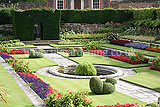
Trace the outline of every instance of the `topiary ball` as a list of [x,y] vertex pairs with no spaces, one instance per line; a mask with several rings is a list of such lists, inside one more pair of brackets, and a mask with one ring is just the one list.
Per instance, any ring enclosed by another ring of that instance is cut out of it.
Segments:
[[90,79],[89,86],[90,84],[90,89],[93,93],[98,94],[103,94],[103,82],[97,77],[93,77]]
[[76,67],[75,72],[76,75],[89,76],[96,76],[97,72],[95,68],[91,63],[87,62],[82,62],[84,63],[81,63]]
[[106,78],[105,82],[111,83],[111,84],[115,85],[117,82],[117,80],[113,78]]
[[103,82],[103,93],[106,94],[110,94],[114,92],[115,90],[115,85],[111,84],[112,83]]

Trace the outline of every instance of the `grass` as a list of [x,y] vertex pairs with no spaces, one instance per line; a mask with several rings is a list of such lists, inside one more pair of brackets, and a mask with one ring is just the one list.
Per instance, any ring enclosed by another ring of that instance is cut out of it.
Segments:
[[160,73],[159,71],[151,70],[148,68],[138,68],[134,70],[138,73],[135,75],[127,77],[121,79],[138,84],[152,89],[160,92]]
[[4,89],[5,91],[10,97],[6,99],[8,103],[9,104],[4,104],[0,99],[0,107],[34,107],[32,103],[28,97],[27,97],[23,91],[17,84],[15,81],[10,75],[4,68],[0,63],[0,87],[4,87],[6,89]]
[[29,62],[29,67],[30,65],[31,70],[35,71],[40,68],[43,67],[49,66],[53,66],[57,65],[57,64],[50,60],[44,57],[42,58],[29,58],[29,55],[27,54],[23,54],[19,55],[18,54],[14,55],[11,55],[15,58],[24,60],[24,62]]
[[93,99],[93,104],[96,105],[112,105],[117,103],[118,102],[123,104],[130,103],[134,103],[145,104],[145,103],[136,99],[123,94],[116,91],[112,94],[106,95],[96,95],[91,92],[89,88],[89,80],[72,79],[62,79],[50,77],[39,74],[36,74],[37,76],[47,83],[49,83],[53,89],[55,89],[59,91],[60,92],[62,92],[66,93],[67,91],[68,90],[72,92],[74,92],[80,90],[85,90],[89,92],[89,98]]
[[84,53],[83,57],[68,57],[68,53],[60,52],[58,53],[60,54],[79,63],[86,61],[91,63],[94,64],[99,64],[110,65],[122,67],[128,68],[135,67],[147,66],[149,64],[138,64],[134,65],[124,62],[117,60],[107,57],[105,57],[103,56],[90,53]]
[[20,48],[36,48],[36,46],[32,45],[25,45],[25,46],[13,47],[8,47],[13,49]]
[[77,45],[79,44],[75,45],[61,45],[53,44],[49,44],[50,46],[57,47],[82,47],[84,45]]
[[153,57],[160,56],[160,53],[156,52],[149,51],[145,50],[137,49],[129,47],[122,46],[110,44],[103,44],[104,47],[112,48],[126,51],[131,51],[132,48],[134,50],[132,51],[137,51],[141,52],[146,55],[151,56],[155,56]]

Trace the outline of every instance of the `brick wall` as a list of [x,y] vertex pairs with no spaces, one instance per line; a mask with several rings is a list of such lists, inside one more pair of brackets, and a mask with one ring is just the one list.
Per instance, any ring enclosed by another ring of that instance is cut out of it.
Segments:
[[111,7],[114,8],[127,8],[131,7],[138,8],[144,8],[155,7],[159,7],[160,5],[160,3],[144,3],[140,2],[142,3],[138,2],[140,3],[111,3]]
[[[24,9],[23,10],[25,9],[36,8],[46,7],[46,2],[35,2],[31,3],[20,3],[16,6],[20,9]],[[5,4],[6,7],[10,7],[12,5],[10,4]],[[0,8],[1,7],[4,5],[0,4]]]

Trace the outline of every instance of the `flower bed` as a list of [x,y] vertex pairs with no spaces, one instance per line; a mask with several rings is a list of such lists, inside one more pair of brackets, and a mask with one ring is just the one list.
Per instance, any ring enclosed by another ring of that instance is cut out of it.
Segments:
[[115,59],[125,62],[132,64],[140,64],[147,63],[147,60],[146,60],[143,62],[139,60],[140,61],[135,61],[128,58],[130,57],[122,56],[114,56],[110,55],[109,57]]
[[28,54],[28,51],[24,49],[25,50],[12,50],[8,53],[11,54]]
[[11,59],[9,58],[14,59],[14,58],[7,53],[3,52],[0,52],[0,56],[4,59]]
[[139,49],[144,49],[149,47],[145,44],[132,43],[126,43],[125,46],[130,47],[136,48]]
[[111,56],[109,55],[118,56],[128,56],[128,54],[119,52],[120,51],[107,50],[102,51],[104,52],[104,56]]
[[160,68],[150,67],[150,69],[160,71]]
[[135,107],[140,105],[138,104],[122,104],[118,103],[115,105],[110,105],[98,106],[94,106],[97,107]]
[[100,55],[104,55],[104,53],[102,49],[93,49],[88,52],[94,53]]
[[160,49],[158,48],[146,48],[145,50],[153,51],[156,52],[160,52]]
[[[53,91],[57,91],[56,92],[58,91],[51,88],[49,84],[47,84],[39,78],[36,78],[38,77],[31,73],[18,72],[17,70],[17,72],[23,80],[27,83],[28,83],[28,84],[40,97],[41,98],[43,99],[47,97],[48,94],[53,94]],[[62,94],[58,93],[59,96]]]
[[110,43],[112,44],[124,46],[126,43],[132,43],[130,41],[126,40],[111,40]]

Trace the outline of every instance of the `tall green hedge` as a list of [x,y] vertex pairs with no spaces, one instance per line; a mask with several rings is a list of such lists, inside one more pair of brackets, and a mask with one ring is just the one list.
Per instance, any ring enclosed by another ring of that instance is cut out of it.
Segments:
[[59,39],[59,14],[60,16],[59,11],[55,11],[52,9],[29,9],[31,10],[21,11],[16,11],[12,13],[12,18],[14,27],[15,37],[20,39],[21,40],[34,40],[34,25],[37,24],[42,24],[42,33],[43,37],[40,39],[46,40],[50,40],[50,39],[54,40]]
[[11,11],[15,10],[14,9],[6,8],[0,8],[0,24],[11,24],[12,22],[11,15]]
[[64,23],[91,23],[89,24],[96,23],[104,23],[114,21],[112,22],[117,22],[119,23],[128,21],[132,19],[133,18],[133,14],[132,10],[128,9],[105,9],[95,10],[91,9],[79,10],[74,9],[74,10],[69,9],[66,9],[62,10],[58,10],[61,11],[61,12],[62,17],[61,15],[62,20],[60,20]]
[[145,9],[135,9],[133,10],[133,14],[134,20],[147,20],[145,19],[155,20],[157,17],[157,12],[156,14],[157,9],[155,8],[147,8]]

